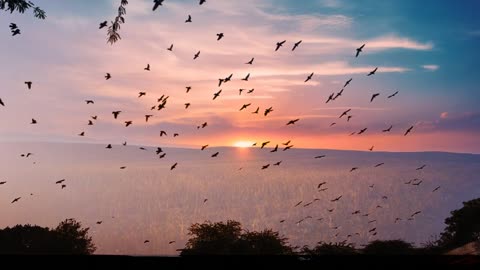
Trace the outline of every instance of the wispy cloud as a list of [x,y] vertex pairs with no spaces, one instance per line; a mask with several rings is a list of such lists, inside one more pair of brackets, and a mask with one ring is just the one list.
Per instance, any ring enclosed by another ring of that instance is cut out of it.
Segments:
[[423,65],[422,67],[426,70],[431,71],[435,71],[439,69],[440,67],[437,65]]

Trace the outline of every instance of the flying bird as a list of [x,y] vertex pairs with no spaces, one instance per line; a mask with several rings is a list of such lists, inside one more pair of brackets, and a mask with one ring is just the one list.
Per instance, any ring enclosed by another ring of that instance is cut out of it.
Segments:
[[290,144],[291,140],[288,141],[284,143],[282,143],[283,145],[288,146]]
[[412,130],[414,126],[412,126],[405,132],[404,136],[407,136]]
[[311,80],[314,74],[313,71],[307,78],[304,82],[306,83],[307,82]]
[[205,199],[204,198],[203,203],[205,203],[209,200],[207,199]]
[[253,112],[251,113],[254,114],[258,114],[259,112],[259,107],[257,107],[257,109]]
[[253,93],[255,89],[253,88],[249,90],[248,89],[247,94]]
[[358,167],[354,167],[349,171],[352,172],[359,169],[358,168]]
[[66,179],[62,179],[57,181],[56,180],[55,184],[60,184],[64,182],[65,180]]
[[112,114],[113,114],[115,119],[117,119],[118,115],[122,112],[120,111],[113,111]]
[[179,163],[176,163],[171,166],[171,170],[175,169],[178,164]]
[[193,60],[194,58],[194,60],[198,58],[200,54],[200,51],[198,51],[194,56]]
[[21,198],[22,197],[18,197],[14,199],[14,201],[13,199],[11,203],[13,204],[14,203],[20,200]]
[[410,216],[413,217],[421,213],[423,211],[418,211],[414,213]]
[[27,82],[23,82],[27,85],[28,89],[31,89],[32,83],[31,81],[25,81]]
[[131,125],[132,123],[132,121],[125,121],[125,126],[127,127]]
[[218,41],[224,37],[224,34],[223,33],[219,33],[215,35],[217,35],[217,41]]
[[360,135],[366,132],[367,128],[363,128],[365,129],[359,130],[361,131],[356,134]]
[[32,118],[31,124],[37,124],[37,120],[36,120]]
[[127,168],[125,167],[127,166],[123,166],[119,168],[122,169],[122,170]]
[[214,93],[214,95],[213,100],[214,100],[219,96],[222,91],[222,90],[217,91],[219,92]]
[[267,109],[266,109],[264,113],[264,116],[266,116],[271,112],[273,111],[273,108],[271,107]]
[[163,135],[167,136],[167,133],[166,132],[162,130],[161,132],[160,130],[160,137],[164,136]]
[[285,151],[291,149],[293,146],[294,145],[290,145],[286,147],[282,150]]
[[16,29],[12,31],[12,36],[14,36],[20,34],[21,34],[20,29]]
[[333,126],[336,125],[336,122],[332,122],[330,125],[331,128]]
[[187,86],[186,89],[186,93],[190,93],[188,92],[190,91],[192,87],[191,86]]
[[200,0],[199,5],[201,5],[205,3],[207,1],[205,0]]
[[279,42],[276,43],[276,47],[275,51],[278,51],[283,45],[286,41],[287,40],[283,40],[285,41]]
[[301,119],[293,119],[295,120],[291,120],[285,125],[289,126],[287,125],[292,125],[296,123],[296,122],[300,120]]
[[268,143],[269,145],[270,141],[265,141],[267,142],[263,142],[261,148],[262,150]]
[[5,106],[5,105],[2,99],[0,97],[0,105]]
[[318,155],[320,156],[315,156],[315,159],[320,159],[326,157],[326,155]]
[[381,131],[385,133],[386,132],[390,132],[393,126],[392,124],[388,129],[383,130]]
[[328,103],[332,100],[333,100],[335,93],[332,93],[328,98],[326,102],[327,103]]
[[105,147],[108,149],[112,149],[112,145],[110,144],[109,144]]
[[109,80],[111,78],[111,74],[110,73],[106,73],[105,78],[107,80]]
[[155,11],[160,5],[161,7],[164,0],[153,0],[154,4],[153,9],[151,10]]
[[149,240],[145,240],[144,243],[145,244],[151,242]]
[[439,186],[435,188],[432,192],[434,192],[438,191],[441,187]]
[[99,29],[101,29],[105,27],[106,27],[108,22],[106,21],[102,22],[99,24]]
[[241,111],[245,109],[251,105],[251,103],[247,103],[249,104],[245,104],[240,108],[240,112]]
[[145,69],[143,70],[150,71],[150,65],[148,64],[147,63],[147,67],[143,68]]
[[374,166],[376,168],[381,166],[385,164],[384,163],[380,163]]
[[85,100],[86,104],[94,104],[94,101],[92,100]]
[[335,202],[339,201],[342,197],[343,196],[340,196],[332,200],[331,201],[331,202]]
[[217,152],[215,153],[210,157],[217,157],[219,154],[219,152]]
[[349,80],[345,82],[344,87],[344,88],[350,84],[353,79],[354,78],[350,78]]
[[360,53],[361,51],[362,53],[362,51],[365,46],[365,44],[362,45],[362,46],[356,49],[356,57],[358,57]]
[[85,132],[81,132],[81,133],[77,135],[81,136],[84,136],[85,134]]
[[375,74],[378,69],[378,67],[375,68],[375,69],[368,74],[367,75],[367,76],[371,76]]
[[321,187],[322,186],[328,183],[326,182],[322,182],[318,184],[317,189],[320,189]]
[[415,169],[417,170],[421,170],[425,168],[427,166],[425,164],[419,167]]
[[250,77],[250,73],[248,73],[245,78],[242,78],[243,81],[248,81],[249,77]]
[[63,184],[61,185],[61,189],[63,189],[67,187],[65,186],[67,185]]
[[252,65],[254,60],[254,58],[253,58],[248,62],[244,64],[247,64]]
[[369,147],[369,151],[373,151],[374,147],[373,145],[370,149]]
[[352,115],[348,115],[347,118],[347,122],[349,122],[349,121],[353,116]]
[[173,51],[173,44],[171,44],[170,47],[166,48],[168,49],[166,50]]
[[294,45],[292,49],[293,52],[302,42],[302,40],[301,40],[296,43]]
[[7,183],[6,181],[2,181],[1,183],[0,181],[0,185],[3,185]]
[[138,98],[139,98],[146,95],[146,92],[139,92],[139,94]]
[[303,201],[301,201],[297,203],[294,207],[296,207],[300,205]]
[[345,111],[340,115],[339,119],[340,118],[342,118],[342,117],[347,115],[351,110],[352,109],[349,109]]
[[376,93],[372,95],[370,102],[374,102],[373,101],[376,97],[380,95],[380,93]]
[[88,120],[88,125],[93,125],[93,121],[92,120]]
[[270,165],[271,164],[267,164],[267,165],[262,166],[262,170],[263,170],[267,169]]
[[281,166],[279,165],[283,162],[281,161],[278,162],[273,164],[273,166]]
[[271,153],[276,152],[278,151],[278,144],[277,144],[274,149],[269,152],[273,152]]
[[205,145],[201,147],[201,151],[205,150],[209,145]]
[[184,106],[185,104],[185,109],[188,109],[191,104],[189,103],[185,103]]
[[188,17],[186,21],[184,22],[187,23],[191,23],[192,22],[192,18],[191,15],[188,15]]
[[398,91],[395,92],[395,93],[387,97],[387,98],[391,98],[395,96],[400,92]]
[[336,100],[337,98],[341,96],[344,90],[345,89],[341,89],[341,91],[340,91],[334,96],[332,100]]

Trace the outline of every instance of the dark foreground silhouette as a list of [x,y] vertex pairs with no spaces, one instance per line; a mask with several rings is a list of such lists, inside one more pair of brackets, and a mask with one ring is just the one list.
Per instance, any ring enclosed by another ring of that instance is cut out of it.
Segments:
[[[289,245],[287,238],[282,237],[279,233],[269,229],[261,231],[247,231],[243,229],[238,221],[231,220],[213,223],[209,221],[192,224],[189,229],[190,238],[183,249],[179,249],[181,257],[192,255],[297,255],[308,257],[327,255],[431,255],[447,254],[451,250],[471,243],[480,242],[480,198],[463,203],[463,208],[451,212],[451,216],[445,220],[446,227],[437,240],[426,243],[421,247],[416,247],[409,243],[399,239],[386,241],[376,240],[359,249],[346,242],[332,243],[319,242],[315,247],[293,247]],[[54,230],[34,225],[18,225],[0,230],[0,254],[93,254],[96,248],[91,238],[88,234],[89,228],[82,228],[81,224],[73,219],[67,219],[59,224]]]

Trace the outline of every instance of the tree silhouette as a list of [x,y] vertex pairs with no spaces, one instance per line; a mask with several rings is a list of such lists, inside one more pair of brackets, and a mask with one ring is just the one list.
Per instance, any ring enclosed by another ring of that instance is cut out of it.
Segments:
[[19,0],[0,0],[0,10],[10,11],[10,13],[16,12],[23,13],[29,8],[33,8],[33,12],[35,17],[39,19],[45,19],[46,17],[46,13],[40,8],[36,6],[31,1]]
[[253,255],[267,254],[269,255],[292,254],[292,249],[288,246],[286,238],[281,238],[278,233],[268,229],[260,232],[250,232],[242,233],[241,223],[229,219],[226,223],[222,222],[212,223],[208,221],[202,224],[196,223],[189,228],[189,233],[192,237],[188,241],[185,248],[181,250],[181,255],[230,255],[234,254]]
[[439,240],[439,246],[446,249],[456,248],[471,242],[480,240],[480,197],[471,201],[463,202],[463,207],[460,209],[452,211],[450,217],[445,220],[446,227]]
[[388,240],[384,241],[380,240],[376,240],[369,243],[363,250],[363,254],[372,255],[410,255],[415,254],[416,251],[412,244],[409,243],[402,240]]
[[126,13],[126,8],[125,8],[129,1],[125,0],[121,0],[120,6],[118,8],[118,14],[115,19],[108,28],[107,33],[108,37],[107,42],[108,42],[112,45],[116,42],[121,38],[120,34],[118,32],[120,29],[120,25],[124,23],[125,21],[124,16]]
[[351,244],[347,244],[343,242],[337,243],[331,243],[319,242],[313,249],[307,248],[309,247],[304,247],[301,252],[303,254],[310,256],[335,255],[353,255],[358,254],[358,251]]
[[92,254],[96,249],[91,239],[88,235],[88,228],[85,229],[80,226],[82,225],[73,219],[67,219],[59,224],[55,230],[34,225],[17,225],[11,228],[7,228],[0,230],[0,254]]

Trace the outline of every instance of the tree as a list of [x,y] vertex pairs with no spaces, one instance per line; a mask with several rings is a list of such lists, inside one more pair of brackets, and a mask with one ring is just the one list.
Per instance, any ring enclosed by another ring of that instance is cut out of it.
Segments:
[[202,224],[196,223],[189,228],[189,233],[192,237],[188,240],[185,248],[181,251],[181,255],[230,255],[234,254],[253,255],[267,254],[269,255],[292,254],[292,248],[287,243],[287,239],[279,237],[279,233],[268,229],[260,232],[248,232],[242,233],[241,223],[229,219],[226,223],[222,222],[212,223],[208,221]]
[[471,201],[463,202],[463,206],[462,208],[451,212],[451,216],[445,220],[446,227],[440,237],[438,245],[446,249],[456,248],[471,242],[480,240],[480,197]]
[[363,253],[369,255],[413,255],[416,251],[412,244],[401,240],[388,240],[384,241],[378,240],[374,240],[376,241],[371,242],[363,249]]
[[111,24],[108,28],[107,33],[108,37],[107,42],[108,42],[112,45],[116,42],[121,38],[120,34],[118,32],[120,29],[121,23],[122,25],[125,21],[124,16],[126,13],[126,5],[128,5],[128,1],[126,0],[121,0],[120,4],[118,8],[118,14],[115,18],[111,23]]
[[27,10],[31,8],[33,8],[33,12],[35,17],[39,19],[45,19],[46,17],[46,13],[40,8],[34,5],[31,1],[21,0],[0,0],[0,10],[10,11],[10,13],[16,12],[23,13]]
[[358,254],[357,250],[350,244],[347,244],[343,242],[337,243],[331,243],[319,242],[315,248],[311,249],[305,246],[302,250],[302,253],[309,256],[335,255],[353,255]]
[[92,254],[96,249],[91,239],[88,235],[88,229],[81,228],[81,224],[72,219],[67,219],[58,225],[56,229],[52,230],[48,228],[34,225],[17,225],[11,228],[7,228],[0,230],[0,254]]

